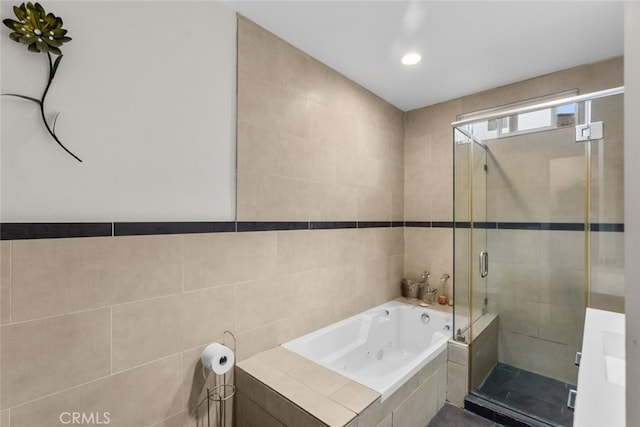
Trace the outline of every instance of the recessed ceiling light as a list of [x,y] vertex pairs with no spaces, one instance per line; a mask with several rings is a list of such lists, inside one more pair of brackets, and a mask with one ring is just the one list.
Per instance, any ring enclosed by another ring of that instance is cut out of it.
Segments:
[[422,58],[420,54],[413,52],[412,53],[408,53],[402,57],[401,62],[405,65],[414,65],[420,62]]

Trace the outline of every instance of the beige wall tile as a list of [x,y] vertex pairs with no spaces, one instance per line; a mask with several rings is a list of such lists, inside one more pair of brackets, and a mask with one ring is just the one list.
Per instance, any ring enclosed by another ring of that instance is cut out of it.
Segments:
[[[122,390],[114,391],[110,376],[103,379],[91,382],[38,399],[11,409],[11,427],[18,427],[47,426],[63,425],[60,420],[61,415],[66,422],[68,416],[64,413],[81,412],[98,415],[102,421],[106,421],[105,414],[109,419],[110,424],[117,425],[116,420],[120,411],[116,404],[115,395],[126,395]],[[126,394],[130,399],[132,395],[128,389]]]
[[468,376],[467,367],[450,361],[447,364],[447,400],[451,403],[459,407],[464,407],[464,398],[468,392]]
[[[357,421],[357,425],[367,427],[371,426],[372,427],[378,426],[386,416],[383,412],[383,407],[379,398],[372,404],[363,411],[358,414]],[[387,414],[390,416],[392,414]]]
[[427,425],[432,418],[436,415],[438,402],[438,383],[437,376],[432,376],[431,378],[419,386],[398,408],[393,411],[393,424],[400,426],[420,426]]
[[108,279],[115,255],[115,240],[102,238],[85,238],[81,239],[29,240],[12,242],[12,318],[14,322],[61,314],[98,307],[107,306],[111,303],[113,283]]
[[238,44],[238,70],[249,73],[253,75],[261,75],[264,79],[275,83],[278,78],[276,64],[274,60],[274,53],[278,52],[278,47],[282,42],[275,36],[252,22],[245,17],[239,16],[238,21],[238,40],[244,41]]
[[[269,414],[273,414],[282,423],[287,426],[298,426],[323,427],[327,425],[311,415],[306,411],[302,410],[299,406],[284,398],[279,394],[271,389],[267,389],[266,394],[266,409]],[[343,425],[347,422],[340,424],[335,425]]]
[[114,257],[109,272],[109,280],[113,285],[112,303],[115,304],[173,294],[182,290],[183,260],[183,236],[159,236],[138,236],[113,238],[113,245]]
[[358,191],[357,199],[358,203],[358,212],[357,221],[391,221],[392,211],[392,195],[390,191],[364,189],[360,188]]
[[290,298],[296,286],[288,276],[269,279],[240,283],[235,286],[236,295],[235,300],[237,303],[235,308],[236,332],[243,332],[284,319],[293,309]]
[[183,329],[181,320],[182,306],[182,299],[180,295],[173,295],[139,302],[117,305],[112,308],[112,366],[113,372],[125,370],[181,351]]
[[[138,368],[110,377],[112,391],[115,395],[114,412],[114,423],[121,419],[121,425],[142,425],[165,419],[181,411],[183,406],[182,399],[182,355],[178,354]],[[122,390],[127,390],[127,393],[122,393]],[[136,396],[135,400],[130,398]]]
[[472,373],[472,388],[477,388],[482,384],[484,380],[491,372],[498,362],[498,337],[496,333],[490,335],[490,337],[485,345],[476,352],[475,352],[472,364],[473,368]]
[[[289,280],[290,286],[290,296],[288,297],[289,305],[295,307],[295,311],[290,314],[300,314],[311,311],[315,309],[322,309],[331,305],[342,298],[352,296],[356,288],[355,286],[350,290],[348,286],[344,286],[345,283],[356,283],[355,268],[350,270],[346,268],[331,267],[312,270],[291,275]],[[328,315],[326,316],[332,319],[332,316]]]
[[[242,20],[239,26],[239,55],[260,51],[253,59],[239,59],[238,88],[238,165],[238,220],[290,220],[294,221],[317,220],[390,220],[392,214],[400,221],[403,208],[392,209],[392,202],[400,206],[403,182],[403,113],[292,46],[246,20]],[[384,212],[375,216],[368,211],[374,201],[384,200]],[[327,209],[326,206],[347,205],[350,218],[335,208]],[[322,187],[320,194],[309,182],[336,185]],[[363,189],[379,191],[376,195],[362,193]],[[354,212],[354,201],[362,207]]]
[[[346,386],[349,382],[347,378],[290,351],[282,347],[277,347],[257,355],[256,358],[311,388],[324,396],[330,397],[338,403],[343,403],[333,398],[334,393]],[[342,405],[349,409],[353,409],[350,406]]]
[[[280,344],[279,339],[279,323],[272,323],[239,333],[236,335],[237,343],[237,351],[236,356],[238,361],[241,361],[253,356],[261,352],[272,348],[279,344]],[[303,334],[296,331],[295,337]]]
[[446,228],[426,228],[408,227],[404,229],[405,243],[405,267],[404,276],[412,280],[418,280],[424,270],[428,270],[431,274],[431,279],[430,283],[437,288],[442,287],[438,280],[444,273],[452,275],[453,267],[452,262],[453,246],[453,230]]
[[293,272],[310,270],[316,268],[333,265],[337,263],[343,247],[342,242],[336,238],[340,235],[337,231],[331,230],[319,230],[317,231],[285,231],[277,233],[277,270],[279,274],[284,274]]
[[276,233],[258,233],[248,232],[246,233],[225,233],[190,235],[184,237],[184,274],[185,290],[190,290],[213,287],[246,281],[272,277],[275,273],[277,248],[276,243]]
[[60,415],[64,412],[77,412],[94,413],[103,417],[107,411],[111,425],[130,426],[151,425],[176,415],[181,411],[182,359],[180,354],[131,370],[57,393],[12,409],[11,427],[28,427],[60,424]]
[[13,242],[12,265],[12,299],[13,321],[19,321],[107,306],[113,303],[125,302],[175,293],[182,290],[182,236],[145,236],[141,237],[96,238],[19,241]]
[[160,422],[152,425],[152,427],[181,427],[185,426],[187,422],[187,418],[188,414],[187,411],[183,411],[175,415]]
[[236,387],[239,392],[243,394],[249,399],[259,406],[264,408],[265,404],[266,390],[266,385],[252,376],[242,369],[236,366],[235,371],[235,375]]
[[448,360],[461,365],[468,365],[468,346],[461,344],[450,342],[447,349],[448,355]]
[[11,318],[11,241],[2,241],[0,244],[0,325],[9,323]]
[[431,361],[418,372],[418,383],[419,385],[430,379],[430,377],[436,373],[441,368],[446,370],[446,364],[448,359],[447,355],[448,349],[441,352]]
[[182,298],[182,312],[180,316],[182,320],[182,343],[183,349],[189,349],[197,346],[211,343],[219,339],[226,330],[235,331],[235,306],[236,302],[234,286],[222,286],[214,288],[198,291],[183,293]]
[[380,394],[369,388],[365,387],[354,381],[349,381],[346,385],[330,395],[330,398],[358,415],[374,404],[380,399]]
[[100,309],[91,311],[34,321],[2,326],[2,367],[2,408],[7,408],[70,387],[108,375],[110,371],[110,309]]
[[279,142],[277,130],[267,126],[258,126],[251,122],[239,122],[237,126],[237,170],[239,171],[273,175],[279,174],[279,158],[280,152],[283,148],[279,144]]
[[337,166],[336,149],[322,144],[312,144],[307,140],[298,137],[287,135],[279,135],[279,143],[277,147],[272,147],[278,149],[278,168],[277,175],[285,177],[294,178],[326,183],[336,183]]
[[240,392],[236,395],[237,411],[237,427],[256,427],[260,426],[269,427],[284,427],[284,425],[270,414],[262,407]]
[[[239,368],[263,382],[269,384],[265,397],[265,409],[272,414],[277,414],[278,418],[283,421],[285,425],[304,425],[300,421],[310,422],[309,415],[302,413],[298,406],[303,408],[316,419],[330,425],[345,425],[354,418],[355,414],[314,390],[278,370],[271,367],[271,365],[255,357],[254,357],[239,364]],[[295,401],[295,405],[289,403]]]
[[311,183],[310,188],[311,194],[309,199],[310,221],[353,221],[357,216],[357,188],[338,184],[322,183]]
[[309,219],[309,205],[311,182],[283,177],[244,172],[238,172],[237,177],[238,198],[237,205],[237,220],[242,221],[304,221]]
[[397,390],[393,393],[383,402],[383,411],[386,415],[391,412],[395,409],[413,393],[418,386],[417,376],[415,374]]

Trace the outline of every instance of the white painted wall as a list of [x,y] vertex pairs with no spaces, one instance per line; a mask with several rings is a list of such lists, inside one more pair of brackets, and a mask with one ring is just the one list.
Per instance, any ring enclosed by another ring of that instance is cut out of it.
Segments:
[[640,426],[640,406],[637,401],[640,394],[640,265],[640,200],[639,184],[640,180],[640,129],[637,124],[640,116],[640,24],[640,2],[626,1],[625,6],[625,132],[624,140],[625,144],[625,223],[626,291],[625,302],[627,347],[626,356],[626,366],[627,426]]
[[[79,163],[62,151],[46,133],[36,104],[10,97],[1,98],[1,198],[0,219],[5,222],[68,221],[164,221],[233,220],[235,216],[236,21],[234,12],[217,2],[186,1],[158,2],[68,1],[60,2],[44,1],[45,9],[61,17],[73,40],[62,48],[64,56],[47,100],[47,109],[52,115],[59,110],[57,132],[61,140],[85,162]],[[39,98],[46,82],[48,69],[46,55],[28,52],[25,46],[10,40],[8,28],[1,26],[1,88],[3,93],[14,92]],[[1,1],[2,18],[14,17],[11,6],[20,2]]]

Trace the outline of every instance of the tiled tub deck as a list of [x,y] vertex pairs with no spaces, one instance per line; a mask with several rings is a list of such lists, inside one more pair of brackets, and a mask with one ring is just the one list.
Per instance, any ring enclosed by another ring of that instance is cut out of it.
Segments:
[[236,370],[236,418],[238,427],[310,426],[361,427],[426,426],[444,404],[446,391],[446,372],[447,354],[445,350],[382,403],[379,393],[281,347],[276,347],[238,363]]

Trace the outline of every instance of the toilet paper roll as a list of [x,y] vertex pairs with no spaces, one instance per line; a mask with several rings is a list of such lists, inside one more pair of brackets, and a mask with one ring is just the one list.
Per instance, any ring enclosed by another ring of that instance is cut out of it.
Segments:
[[213,371],[215,374],[222,375],[228,372],[233,368],[235,359],[233,351],[224,345],[219,343],[212,343],[205,348],[201,356],[201,361],[203,366]]

